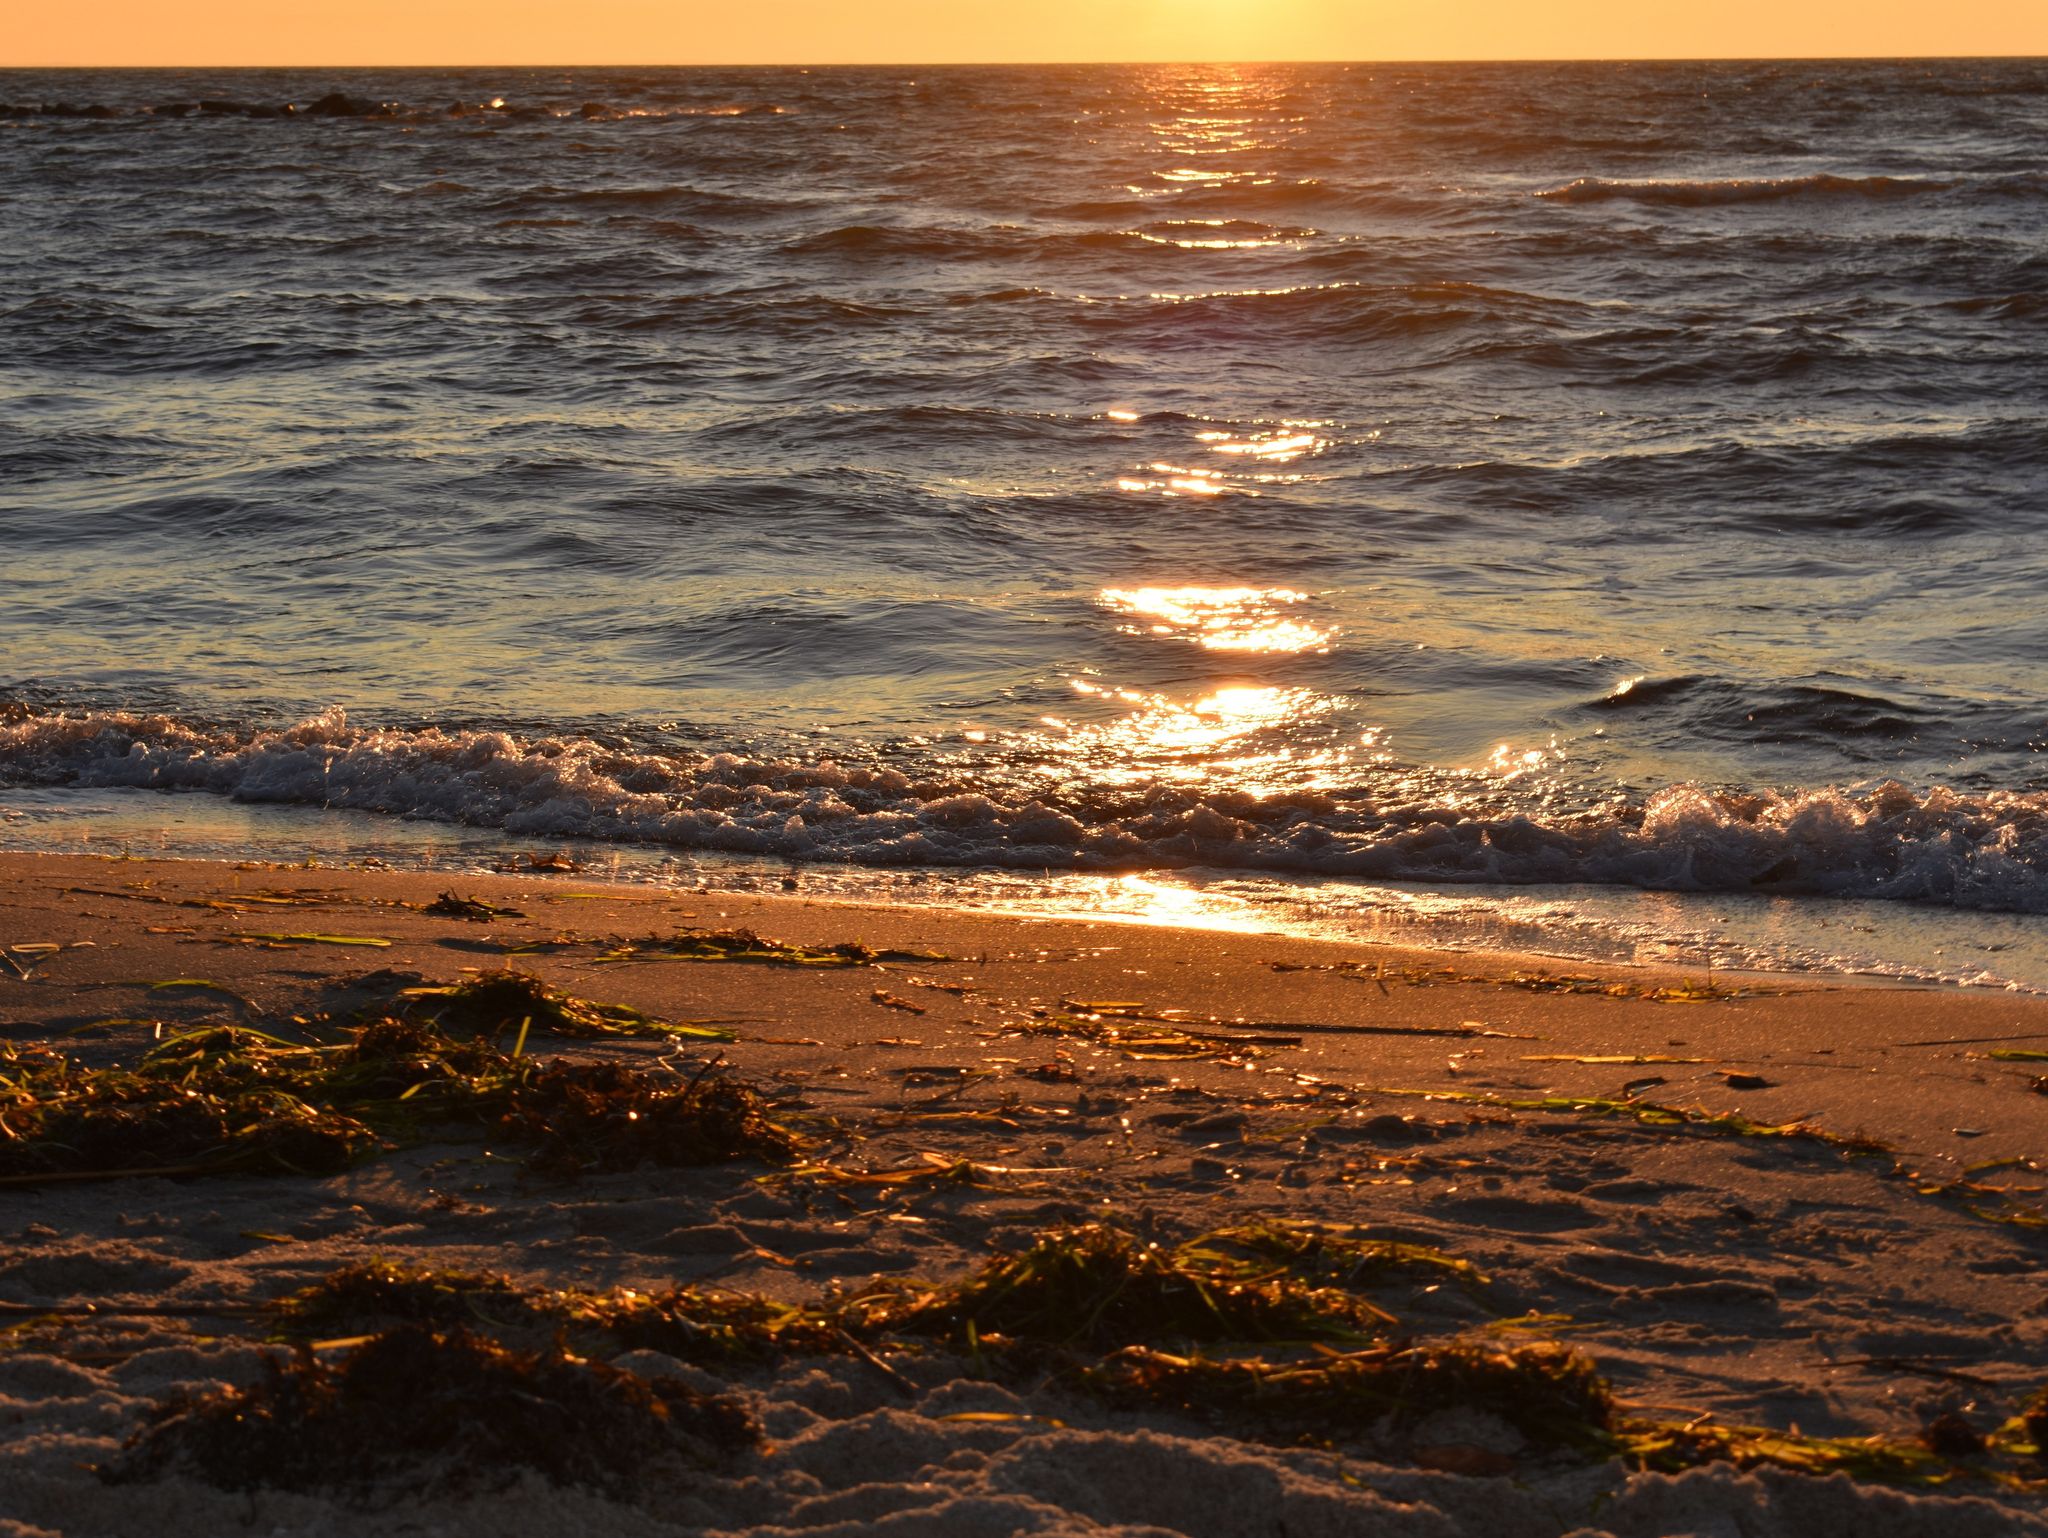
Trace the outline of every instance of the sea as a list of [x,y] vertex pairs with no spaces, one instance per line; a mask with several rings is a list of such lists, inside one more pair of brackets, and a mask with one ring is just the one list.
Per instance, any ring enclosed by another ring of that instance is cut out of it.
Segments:
[[0,848],[385,862],[460,872],[559,854],[618,878],[1514,949],[1553,956],[2048,988],[2048,61],[802,69],[0,72]]

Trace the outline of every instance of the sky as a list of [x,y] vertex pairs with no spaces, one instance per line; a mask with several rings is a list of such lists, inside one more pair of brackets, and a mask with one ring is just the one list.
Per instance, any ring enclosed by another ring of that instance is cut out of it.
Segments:
[[1709,0],[1207,0],[641,0],[85,0],[16,0],[0,41],[0,66],[94,65],[779,64],[995,62],[1777,57],[2048,54],[2048,0]]

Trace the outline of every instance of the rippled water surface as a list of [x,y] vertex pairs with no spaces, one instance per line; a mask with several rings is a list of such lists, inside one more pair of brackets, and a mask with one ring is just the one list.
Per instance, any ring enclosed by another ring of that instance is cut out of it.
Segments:
[[[896,867],[1217,874],[1297,884],[1343,906],[1382,883],[1722,894],[1766,903],[1881,900],[1895,928],[1934,908],[2048,913],[2048,154],[2048,63],[391,73],[0,73],[0,532],[8,552],[0,663],[0,839],[120,787],[402,815],[550,838]],[[2048,962],[2032,918],[1998,946]]]

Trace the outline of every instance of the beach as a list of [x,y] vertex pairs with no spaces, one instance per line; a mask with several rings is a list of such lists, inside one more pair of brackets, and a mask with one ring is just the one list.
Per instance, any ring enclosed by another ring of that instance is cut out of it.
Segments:
[[[749,1084],[799,1145],[782,1160],[541,1170],[501,1136],[437,1128],[364,1146],[338,1172],[47,1173],[2,1184],[0,1533],[229,1532],[1174,1533],[1979,1533],[2048,1531],[2014,1418],[2045,1380],[2036,1052],[2048,1051],[2048,1002],[2029,995],[1741,974],[1669,972],[1112,922],[819,901],[804,895],[618,887],[537,865],[486,878],[404,870],[0,855],[0,1031],[104,1069],[209,1025],[327,1044],[504,970],[695,1033],[566,1040],[518,1029],[518,1052]],[[756,1444],[710,1467],[603,1493],[525,1475],[464,1490],[443,1471],[351,1491],[224,1490],[175,1468],[135,1483],[102,1483],[151,1405],[176,1391],[255,1383],[280,1327],[260,1306],[365,1262],[493,1275],[528,1291],[702,1288],[808,1306],[916,1278],[938,1285],[1092,1224],[1161,1248],[1270,1225],[1428,1253],[1369,1292],[1398,1341],[1569,1346],[1591,1361],[1633,1423],[1756,1430],[1674,1472],[1567,1449],[1497,1413],[1456,1403],[1300,1435],[1209,1407],[1106,1397],[1087,1372],[900,1333],[714,1368],[646,1349],[609,1353],[624,1372],[735,1396],[760,1429]],[[1904,1452],[1873,1476],[1847,1440]],[[1992,1446],[1956,1444],[1958,1421]]]
[[[216,68],[289,31],[189,16],[108,26],[72,69],[0,44],[0,532],[11,561],[0,613],[0,1538],[252,1533],[1215,1538],[1801,1538],[2047,1534],[2048,776],[2042,768],[2048,60],[1973,58],[1058,64],[1036,13],[984,65],[860,62],[1003,11],[814,7],[862,34],[847,57],[724,65],[695,19],[587,67],[614,16],[579,12],[546,64],[470,58],[513,39],[511,6],[436,63],[422,6],[380,34],[359,0],[346,47]],[[1282,5],[1141,10],[1159,48],[1283,45]],[[832,34],[777,13],[778,49]]]

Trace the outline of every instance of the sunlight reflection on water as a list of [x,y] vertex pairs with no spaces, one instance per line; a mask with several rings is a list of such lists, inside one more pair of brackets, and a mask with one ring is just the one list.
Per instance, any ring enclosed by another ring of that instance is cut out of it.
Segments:
[[1099,599],[1105,607],[1145,623],[1121,627],[1125,634],[1147,634],[1194,641],[1208,650],[1288,654],[1327,649],[1334,630],[1309,623],[1287,612],[1310,601],[1308,593],[1286,588],[1184,586],[1104,589]]

